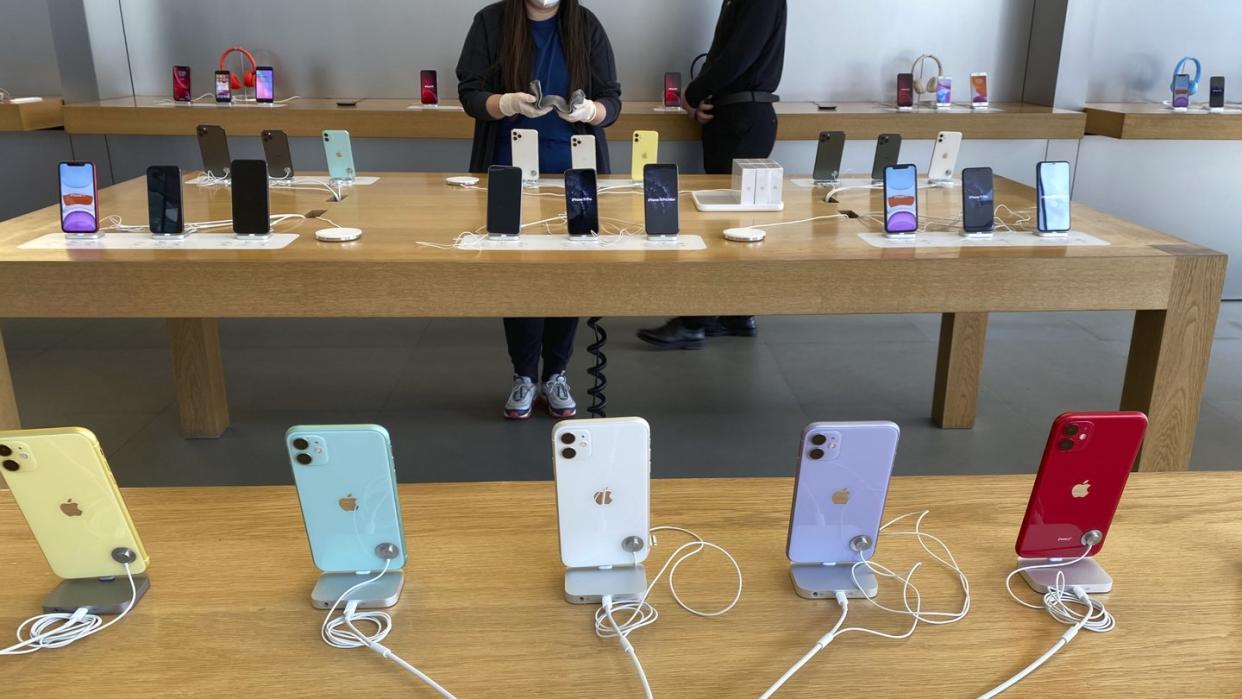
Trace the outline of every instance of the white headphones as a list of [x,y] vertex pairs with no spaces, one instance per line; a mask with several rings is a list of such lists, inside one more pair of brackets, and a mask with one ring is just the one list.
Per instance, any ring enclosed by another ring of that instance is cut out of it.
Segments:
[[[936,92],[938,79],[944,73],[942,64],[939,58],[932,54],[924,54],[916,58],[910,70],[911,74],[917,74],[913,86],[915,93],[920,95],[934,93]],[[924,76],[925,61],[929,59],[934,61],[937,67],[937,72],[925,83],[923,82]]]

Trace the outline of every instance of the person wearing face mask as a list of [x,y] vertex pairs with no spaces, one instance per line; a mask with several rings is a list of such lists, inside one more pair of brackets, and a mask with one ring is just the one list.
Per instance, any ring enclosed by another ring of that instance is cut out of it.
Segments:
[[[787,0],[724,0],[712,44],[700,73],[686,88],[683,94],[684,108],[701,125],[704,169],[707,174],[731,174],[733,159],[769,159],[775,145],[777,130],[777,117],[773,104],[780,99],[775,93],[782,78],[786,36]],[[707,337],[727,336],[754,337],[759,333],[754,316],[675,317],[659,327],[639,330],[638,337],[658,349],[701,349]]]
[[[577,134],[595,136],[598,172],[610,173],[609,151],[603,129],[615,122],[621,111],[621,93],[612,46],[598,18],[576,0],[501,0],[476,13],[457,66],[459,98],[466,112],[476,120],[469,171],[482,174],[492,165],[512,165],[512,129],[532,129],[539,132],[540,172],[562,173],[571,167],[571,137]],[[575,416],[577,408],[564,375],[573,350],[578,318],[504,319],[504,330],[515,377],[503,413],[508,420],[529,418],[535,400],[545,401],[549,414],[559,418]],[[568,100],[576,90],[584,90],[587,100],[568,115],[539,106],[528,85],[538,79],[545,95],[558,95]]]

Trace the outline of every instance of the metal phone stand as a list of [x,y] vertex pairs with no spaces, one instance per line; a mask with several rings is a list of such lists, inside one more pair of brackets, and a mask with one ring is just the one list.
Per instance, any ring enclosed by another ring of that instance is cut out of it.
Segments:
[[[1103,594],[1112,591],[1113,580],[1103,567],[1092,558],[1085,558],[1065,566],[1025,570],[1020,573],[1032,590],[1041,594],[1056,586],[1058,572],[1063,574],[1065,588],[1080,587],[1088,594]],[[1055,563],[1058,559],[1028,559],[1018,558],[1018,566],[1029,566]]]
[[[351,572],[326,572],[321,575],[312,591],[311,597],[313,606],[320,609],[330,609],[339,599],[343,607],[348,602],[358,601],[358,609],[379,609],[392,607],[398,602],[404,583],[404,571],[390,569],[380,578],[351,592],[348,596],[342,597],[347,590],[375,576],[375,571]],[[374,553],[384,560],[394,560],[399,554],[399,550],[395,544],[385,543],[377,546]]]
[[[142,599],[150,586],[147,574],[133,574],[134,587],[132,592],[127,577],[106,577],[62,580],[47,596],[42,605],[45,613],[72,613],[84,607],[89,614],[102,615],[118,614],[125,610],[132,597],[134,606]],[[112,550],[112,558],[119,563],[133,563],[138,558],[131,549],[122,547]]]
[[[614,601],[621,602],[636,601],[641,599],[645,593],[647,585],[645,567],[638,562],[632,565],[574,568],[567,568],[564,577],[564,594],[567,601],[573,604],[601,604],[603,596],[611,596]],[[646,542],[639,536],[628,536],[621,543],[622,549],[630,553],[637,554],[646,546]]]
[[[807,599],[835,598],[838,592],[844,593],[847,598],[872,598],[878,593],[878,580],[867,565],[857,566],[857,560],[849,562],[791,563],[790,572],[795,590],[800,597]],[[873,547],[873,541],[868,535],[858,535],[851,540],[849,548],[860,553]]]

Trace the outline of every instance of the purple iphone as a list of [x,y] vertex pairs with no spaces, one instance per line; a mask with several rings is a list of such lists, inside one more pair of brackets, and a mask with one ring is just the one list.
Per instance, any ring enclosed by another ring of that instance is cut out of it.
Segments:
[[[787,546],[787,557],[795,564],[857,562],[860,557],[870,559],[874,551],[900,433],[899,427],[891,421],[870,422],[812,423],[803,432]],[[862,547],[860,537],[866,537],[866,545]]]

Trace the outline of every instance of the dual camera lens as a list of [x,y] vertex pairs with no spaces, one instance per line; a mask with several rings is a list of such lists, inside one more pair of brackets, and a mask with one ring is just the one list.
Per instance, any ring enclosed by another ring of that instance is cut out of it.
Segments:
[[[16,461],[12,459],[5,458],[0,464],[4,470],[11,472],[16,472],[21,468],[20,464]],[[0,444],[0,457],[9,457],[13,455],[13,449],[6,445]]]
[[292,442],[292,446],[301,452],[295,456],[295,460],[301,465],[310,465],[314,459],[309,454],[304,452],[310,447],[308,440],[299,437],[294,439]]
[[[576,442],[576,438],[574,434],[567,431],[560,436],[560,441],[565,445],[571,445]],[[561,456],[565,459],[572,459],[576,457],[577,453],[576,449],[566,446],[561,452]]]

